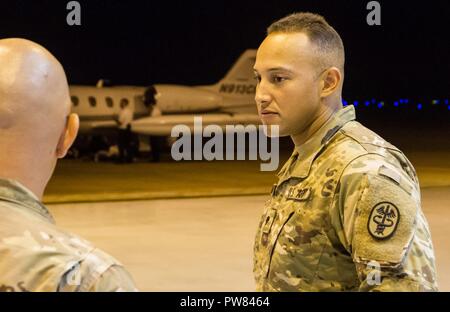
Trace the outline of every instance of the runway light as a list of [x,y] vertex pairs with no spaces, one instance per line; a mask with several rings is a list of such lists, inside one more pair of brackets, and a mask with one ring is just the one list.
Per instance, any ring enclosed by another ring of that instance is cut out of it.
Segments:
[[423,110],[431,105],[435,106],[436,105],[441,105],[445,104],[448,110],[450,110],[450,106],[449,99],[426,99],[425,102],[419,102],[414,100],[410,100],[406,98],[398,98],[394,100],[388,102],[377,100],[374,98],[368,98],[370,99],[356,100],[350,101],[342,100],[343,106],[353,105],[354,107],[358,107],[360,104],[366,107],[370,107],[373,103],[379,109],[381,109],[388,105],[387,107],[392,107],[391,104],[395,107],[408,107],[402,105],[411,104],[411,108],[415,108],[418,110]]

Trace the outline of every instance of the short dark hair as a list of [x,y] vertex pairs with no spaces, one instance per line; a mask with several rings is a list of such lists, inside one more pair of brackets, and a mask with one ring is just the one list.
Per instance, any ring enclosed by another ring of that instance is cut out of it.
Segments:
[[312,44],[314,44],[321,57],[320,62],[325,66],[335,66],[344,71],[345,55],[344,46],[341,37],[332,26],[330,26],[323,16],[308,12],[297,13],[291,14],[271,24],[267,29],[267,35],[274,33],[303,33],[308,36]]

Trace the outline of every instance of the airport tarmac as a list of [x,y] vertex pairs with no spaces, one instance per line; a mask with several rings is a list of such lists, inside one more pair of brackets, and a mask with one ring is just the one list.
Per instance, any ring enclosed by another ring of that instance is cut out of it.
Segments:
[[[142,201],[67,204],[48,205],[58,225],[82,236],[116,257],[125,265],[133,276],[139,289],[143,291],[253,291],[255,288],[252,275],[252,246],[256,229],[266,196],[245,196],[154,200]],[[426,187],[422,189],[423,208],[431,227],[437,260],[438,278],[441,291],[450,291],[450,243],[447,239],[450,235],[450,186]]]

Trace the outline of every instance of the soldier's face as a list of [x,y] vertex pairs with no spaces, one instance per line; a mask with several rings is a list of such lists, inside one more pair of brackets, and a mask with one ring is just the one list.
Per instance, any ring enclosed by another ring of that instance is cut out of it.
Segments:
[[319,110],[320,98],[319,69],[308,37],[302,33],[275,33],[266,37],[258,49],[254,68],[257,81],[257,85],[255,98],[259,114],[264,125],[278,125],[280,136],[290,135],[294,136],[307,130]]

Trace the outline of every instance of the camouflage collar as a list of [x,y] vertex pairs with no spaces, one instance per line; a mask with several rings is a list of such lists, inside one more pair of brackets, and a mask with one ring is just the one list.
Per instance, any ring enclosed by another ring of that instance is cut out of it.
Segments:
[[4,201],[14,203],[24,208],[24,209],[28,209],[38,214],[46,219],[51,223],[55,223],[52,216],[48,210],[37,198],[31,191],[18,182],[13,180],[7,179],[0,179],[0,201]]
[[[355,110],[352,104],[335,113],[311,138],[301,146],[296,146],[290,158],[277,175],[282,179],[293,177],[304,178],[308,176],[312,164],[317,155],[328,143],[333,137],[346,123],[355,119]],[[293,163],[298,162],[295,166],[291,168]]]

